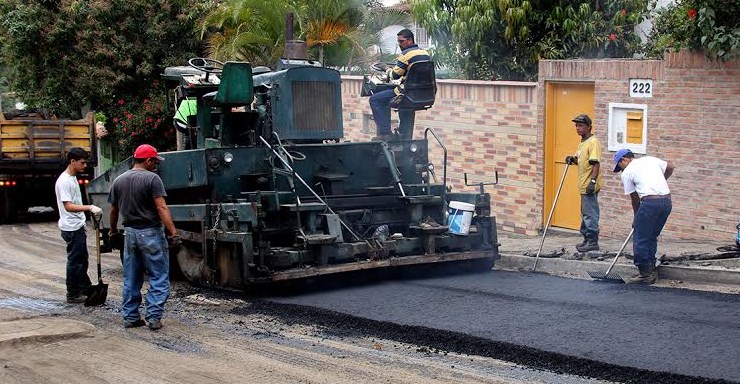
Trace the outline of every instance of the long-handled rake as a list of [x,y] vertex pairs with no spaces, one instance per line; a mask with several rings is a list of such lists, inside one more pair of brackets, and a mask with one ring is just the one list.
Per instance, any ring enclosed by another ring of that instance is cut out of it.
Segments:
[[616,274],[610,274],[618,259],[624,250],[627,244],[630,240],[634,232],[634,228],[632,228],[627,238],[616,255],[614,259],[609,267],[606,272],[592,271],[587,271],[588,275],[592,278],[599,281],[618,283],[625,283],[624,279],[620,275]]
[[543,247],[547,232],[551,222],[557,201],[558,201],[567,173],[570,164],[566,164],[555,196],[553,202],[547,221],[544,228],[541,240],[538,251],[536,255],[534,265],[531,272],[535,272],[537,268],[539,258]]

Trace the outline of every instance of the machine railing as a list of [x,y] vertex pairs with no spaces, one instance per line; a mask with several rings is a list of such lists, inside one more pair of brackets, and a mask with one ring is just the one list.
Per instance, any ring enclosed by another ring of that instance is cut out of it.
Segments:
[[[278,152],[261,136],[258,137],[270,150],[289,172],[293,173],[298,181],[321,203],[325,205],[327,210],[332,214],[336,214],[325,200],[321,198],[301,176],[296,173],[287,160],[280,156]],[[340,217],[339,221],[342,226],[358,241],[363,241],[363,239],[353,231],[349,225],[347,225]]]
[[443,187],[446,192],[447,170],[447,151],[446,147],[438,136],[430,126],[425,129],[424,137],[426,141],[428,141],[427,137],[430,132],[434,137],[440,146],[443,150]]

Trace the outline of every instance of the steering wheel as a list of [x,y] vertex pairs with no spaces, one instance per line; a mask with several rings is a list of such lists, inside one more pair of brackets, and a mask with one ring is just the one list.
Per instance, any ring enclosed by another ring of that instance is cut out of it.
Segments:
[[221,73],[223,69],[224,63],[213,59],[200,57],[188,59],[189,66],[204,72],[208,74],[212,73],[219,74]]
[[384,63],[376,62],[371,65],[371,69],[381,72],[385,72],[387,68],[387,65]]

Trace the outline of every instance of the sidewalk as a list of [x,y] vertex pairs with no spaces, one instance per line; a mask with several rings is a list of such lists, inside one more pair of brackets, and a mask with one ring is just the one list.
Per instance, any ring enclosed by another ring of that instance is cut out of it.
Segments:
[[[659,285],[674,286],[707,285],[725,285],[723,291],[740,294],[740,253],[734,249],[718,251],[719,247],[734,245],[729,237],[727,242],[723,244],[706,242],[678,241],[667,241],[659,238],[657,257],[662,258],[663,263],[658,269]],[[574,249],[582,240],[581,234],[576,231],[557,229],[549,229],[537,265],[537,271],[567,277],[590,279],[586,271],[598,271],[605,272],[625,239],[609,238],[600,239],[600,251],[581,254]],[[498,237],[500,245],[499,249],[502,259],[497,262],[495,268],[500,269],[520,271],[532,271],[541,240],[541,236],[528,236],[505,232],[499,232]],[[632,244],[630,240],[612,272],[624,277],[628,277],[638,272],[632,261]]]

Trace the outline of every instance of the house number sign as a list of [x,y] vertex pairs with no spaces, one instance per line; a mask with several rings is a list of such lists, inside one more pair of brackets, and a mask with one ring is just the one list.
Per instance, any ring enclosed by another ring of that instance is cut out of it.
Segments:
[[643,98],[651,98],[654,92],[652,79],[630,79],[629,86],[629,93],[630,97]]

